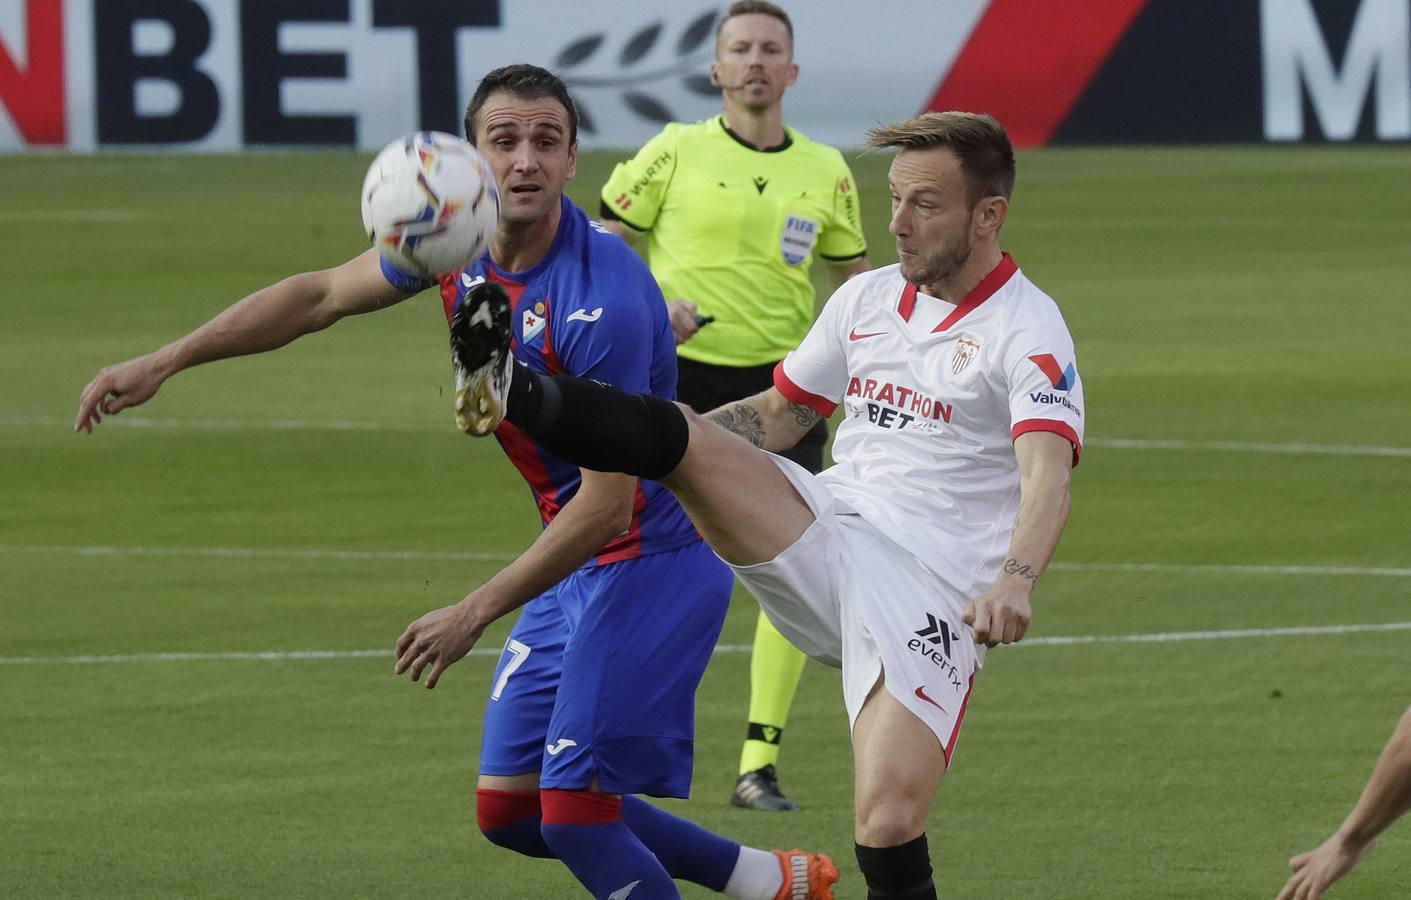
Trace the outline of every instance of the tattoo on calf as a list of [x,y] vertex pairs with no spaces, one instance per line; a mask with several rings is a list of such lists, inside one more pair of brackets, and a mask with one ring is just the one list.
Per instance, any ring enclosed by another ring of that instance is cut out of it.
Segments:
[[763,421],[758,411],[752,407],[743,403],[735,403],[718,409],[708,414],[707,419],[720,425],[729,431],[743,437],[756,447],[763,447],[765,434]]
[[1036,582],[1040,574],[1029,566],[1021,563],[1017,560],[1013,558],[1007,558],[1003,565],[1003,571],[1007,574],[1019,575],[1031,582]]
[[794,403],[790,403],[788,407],[789,412],[793,414],[799,425],[806,428],[810,428],[824,417],[812,408],[803,404]]

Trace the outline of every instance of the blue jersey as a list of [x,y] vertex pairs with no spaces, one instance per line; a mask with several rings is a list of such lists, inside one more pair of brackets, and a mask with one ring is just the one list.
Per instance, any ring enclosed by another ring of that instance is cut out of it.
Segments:
[[[439,283],[448,322],[470,288],[487,278],[504,285],[512,301],[513,351],[517,360],[536,372],[550,375],[565,374],[594,379],[630,392],[675,399],[677,372],[675,345],[662,294],[644,262],[622,240],[589,219],[583,211],[564,196],[557,236],[544,259],[527,271],[515,273],[498,270],[487,253],[459,273],[441,276]],[[589,565],[599,565],[671,550],[700,539],[693,526],[673,496],[656,482],[638,481],[630,528],[603,548]],[[552,455],[507,421],[496,430],[496,438],[532,490],[545,527],[579,489],[579,467]],[[383,271],[390,284],[412,292],[436,283],[399,271],[383,259]]]

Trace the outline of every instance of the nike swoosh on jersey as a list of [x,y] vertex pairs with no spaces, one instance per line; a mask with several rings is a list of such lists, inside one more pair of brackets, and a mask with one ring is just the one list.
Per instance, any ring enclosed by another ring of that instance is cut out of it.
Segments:
[[567,748],[577,746],[577,742],[573,740],[561,738],[554,743],[546,748],[548,753],[553,757]]
[[597,307],[591,313],[584,310],[575,310],[567,317],[567,321],[582,321],[590,323],[596,322],[601,318],[603,311],[603,307]]
[[848,336],[850,341],[856,341],[886,333],[887,332],[857,333],[855,326]]
[[924,686],[920,686],[915,689],[915,695],[920,699],[936,707],[948,715],[948,712],[942,706],[929,696],[925,692]]

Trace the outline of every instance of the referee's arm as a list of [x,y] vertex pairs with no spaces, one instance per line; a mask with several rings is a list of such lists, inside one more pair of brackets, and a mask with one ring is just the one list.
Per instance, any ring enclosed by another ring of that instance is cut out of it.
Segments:
[[646,229],[638,229],[628,224],[604,201],[600,201],[600,207],[598,221],[603,229],[619,236],[630,245],[634,245],[639,238],[646,233]]
[[855,259],[835,262],[830,260],[826,260],[830,274],[836,286],[840,286],[849,279],[854,276],[870,270],[870,263],[865,253]]

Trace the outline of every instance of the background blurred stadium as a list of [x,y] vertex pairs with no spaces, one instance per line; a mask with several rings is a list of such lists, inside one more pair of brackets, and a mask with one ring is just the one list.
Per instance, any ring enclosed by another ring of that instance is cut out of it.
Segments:
[[[338,262],[362,249],[355,194],[370,148],[420,123],[454,130],[459,106],[486,68],[520,58],[561,67],[594,121],[572,195],[590,210],[610,166],[668,115],[695,119],[717,108],[698,82],[713,10],[624,3],[587,26],[569,3],[146,0],[3,0],[0,12],[0,168],[0,897],[576,897],[561,867],[496,851],[473,830],[469,800],[479,723],[502,626],[432,694],[392,678],[389,646],[410,618],[457,599],[532,539],[538,523],[526,490],[492,445],[470,443],[452,428],[440,303],[429,299],[344,324],[273,355],[192,370],[91,438],[68,433],[79,390],[96,369],[182,334],[240,295],[294,271]],[[1026,142],[1006,247],[1061,304],[1076,337],[1092,415],[1070,528],[1037,599],[1034,638],[990,657],[931,829],[947,897],[1272,897],[1291,853],[1320,841],[1348,809],[1411,691],[1411,421],[1410,329],[1411,9],[1405,0],[975,2],[796,8],[803,77],[785,104],[790,123],[820,139],[853,145],[863,126],[937,104],[993,110]],[[836,672],[809,668],[782,759],[803,813],[777,818],[727,808],[746,694],[753,602],[739,594],[700,697],[694,819],[748,842],[828,849],[844,868],[845,897],[860,891],[851,853],[849,756]],[[1403,896],[1411,876],[1404,822],[1336,893],[1347,898]],[[873,263],[891,263],[883,156],[855,159]],[[1231,146],[1072,147],[1129,141]]]

